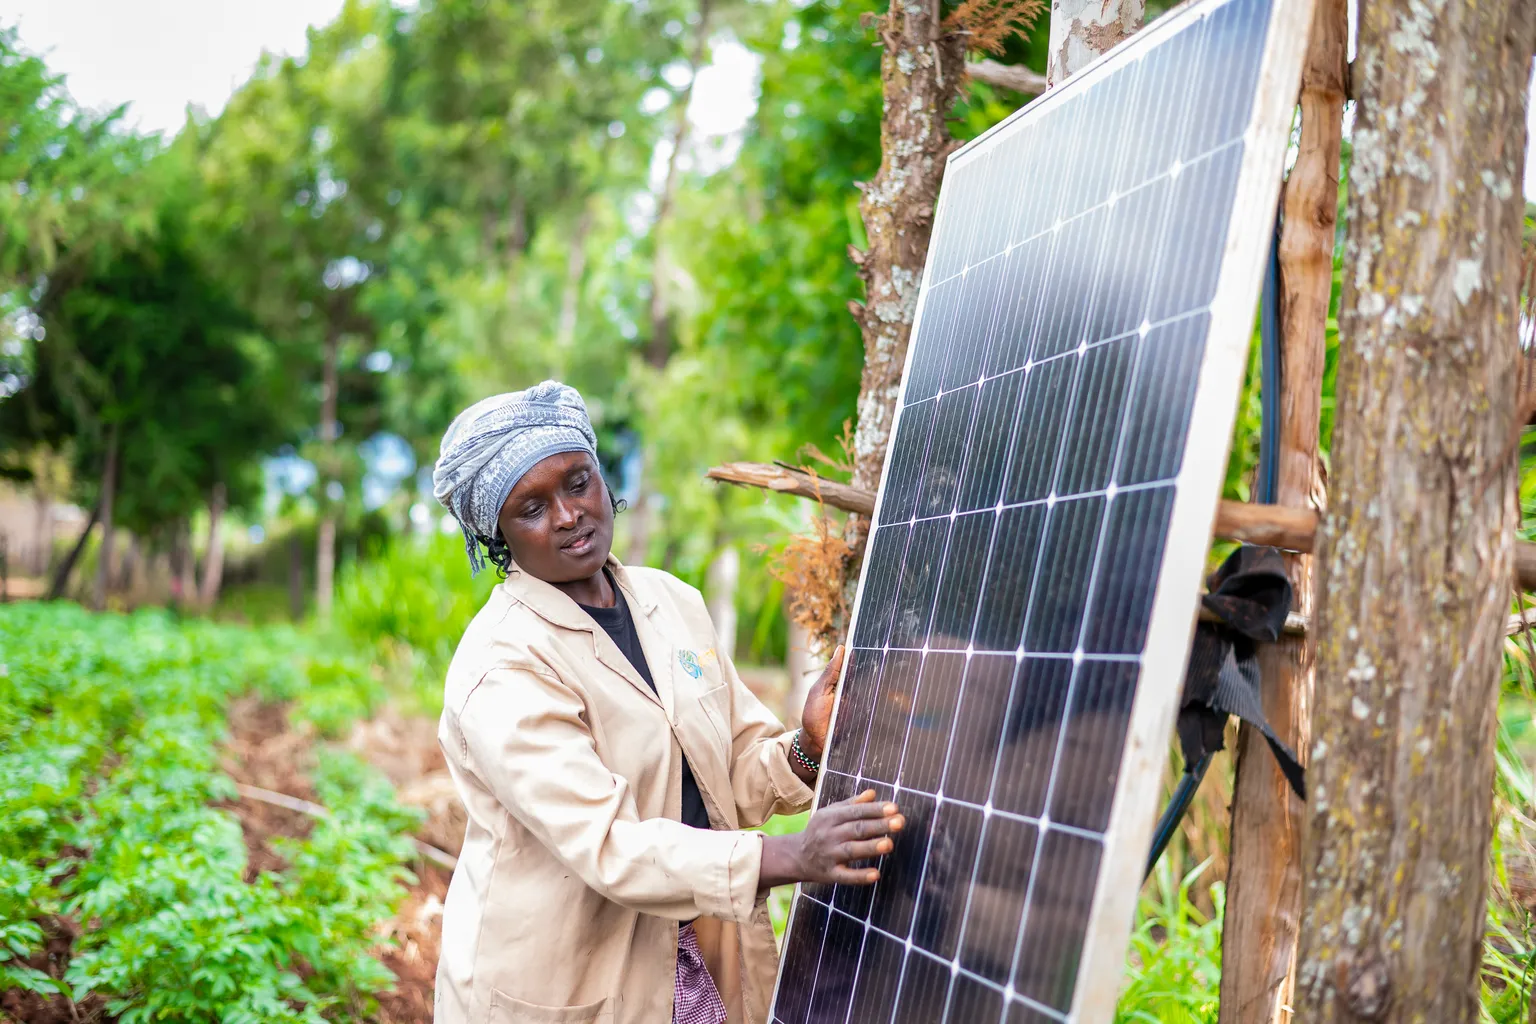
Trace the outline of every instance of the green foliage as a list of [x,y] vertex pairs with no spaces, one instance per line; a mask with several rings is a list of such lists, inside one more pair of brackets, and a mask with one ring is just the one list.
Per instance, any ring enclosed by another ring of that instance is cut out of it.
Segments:
[[1224,886],[1217,882],[1210,887],[1216,912],[1208,918],[1194,904],[1189,893],[1207,866],[1203,864],[1176,881],[1170,859],[1162,859],[1140,901],[1126,971],[1126,978],[1115,1016],[1116,1024],[1213,1024],[1217,1019],[1220,986],[1222,913],[1224,908]]
[[440,708],[442,680],[460,638],[498,580],[492,569],[471,580],[461,537],[453,536],[397,537],[375,547],[368,558],[349,564],[338,577],[332,623],[353,646],[376,652],[380,660],[404,674],[424,713],[435,714]]
[[[302,679],[293,659],[298,638],[290,631],[258,632],[145,613],[130,617],[88,615],[70,605],[10,605],[0,608],[0,909],[0,989],[21,988],[80,1000],[97,993],[117,1020],[300,1022],[359,1019],[393,978],[371,954],[378,928],[404,893],[412,814],[396,806],[386,783],[350,757],[322,760],[314,784],[331,812],[306,839],[280,843],[288,868],[247,879],[246,847],[238,820],[218,804],[235,796],[234,782],[217,768],[227,702],[247,690],[278,697],[327,684],[325,675]],[[61,978],[36,968],[47,931],[63,918],[81,926]]]
[[313,726],[320,735],[333,738],[343,735],[353,722],[370,717],[382,704],[386,694],[372,666],[353,657],[316,654],[307,659],[307,686],[297,697],[290,711],[290,719],[295,722],[305,722]]

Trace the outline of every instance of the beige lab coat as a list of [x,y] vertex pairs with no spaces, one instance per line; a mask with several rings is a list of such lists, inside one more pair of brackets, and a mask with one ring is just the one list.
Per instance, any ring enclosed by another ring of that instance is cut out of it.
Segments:
[[[766,1024],[777,958],[765,900],[757,895],[762,836],[738,830],[808,806],[812,793],[791,770],[786,754],[792,736],[744,686],[728,658],[722,656],[703,600],[696,590],[658,569],[624,568],[611,557],[608,565],[623,590],[658,691],[654,693],[606,633],[563,592],[514,568],[467,629],[448,671],[439,739],[469,818],[465,843],[446,898],[436,990],[436,1024],[667,1024],[671,1022],[679,922],[696,918],[701,948],[730,1013],[730,1024]],[[680,823],[682,753],[686,752],[715,830],[695,830]]]

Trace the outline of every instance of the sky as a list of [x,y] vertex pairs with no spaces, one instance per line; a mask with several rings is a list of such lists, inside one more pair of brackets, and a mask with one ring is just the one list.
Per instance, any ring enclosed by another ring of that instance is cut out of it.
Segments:
[[[215,115],[236,87],[249,76],[263,50],[295,55],[304,49],[306,27],[327,22],[339,12],[342,0],[6,0],[0,22],[18,24],[23,45],[46,56],[51,67],[67,76],[68,87],[79,103],[98,108],[129,102],[128,122],[147,130],[173,131],[181,125],[187,103],[194,104]],[[756,68],[750,54],[740,46],[716,46],[716,64],[703,72],[689,112],[700,134],[713,138],[709,152],[702,147],[691,156],[705,166],[733,156],[731,141],[754,109]],[[1527,160],[1525,195],[1536,200],[1536,160]],[[1536,137],[1536,104],[1530,104],[1531,135]]]

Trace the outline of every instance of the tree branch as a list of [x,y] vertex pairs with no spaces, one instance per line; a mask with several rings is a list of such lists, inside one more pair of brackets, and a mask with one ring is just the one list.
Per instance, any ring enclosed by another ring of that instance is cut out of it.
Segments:
[[822,479],[809,473],[769,464],[742,462],[736,462],[714,467],[707,471],[706,478],[742,486],[756,487],[815,500],[837,509],[868,517],[874,513],[875,493],[844,484]]
[[1046,90],[1046,77],[1023,66],[1004,64],[989,58],[969,62],[966,66],[967,73],[972,80],[1033,96],[1041,94]]

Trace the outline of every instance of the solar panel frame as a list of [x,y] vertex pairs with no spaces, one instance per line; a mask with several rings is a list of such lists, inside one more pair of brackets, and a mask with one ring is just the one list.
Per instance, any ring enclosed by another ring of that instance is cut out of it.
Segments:
[[[1089,1024],[1112,1020],[1131,925],[1193,632],[1204,565],[1225,468],[1269,237],[1270,212],[1276,207],[1315,0],[1274,0],[1245,131],[1230,224],[1237,225],[1247,211],[1267,211],[1249,230],[1228,229],[1207,319],[1204,349],[1166,532],[1115,791],[1102,834],[1102,847],[1067,1020]],[[951,171],[972,161],[994,158],[1017,124],[1061,104],[1072,103],[1096,83],[1142,57],[1150,48],[1234,0],[1204,0],[1166,15],[950,156],[947,167]],[[910,344],[873,522],[885,522],[888,486],[901,472],[894,443],[907,409],[918,345]],[[918,339],[934,277],[952,275],[954,249],[938,252],[926,262],[911,338]],[[852,638],[871,599],[889,616],[898,593],[868,593],[870,557],[862,565],[850,627]],[[982,223],[979,234],[1039,214],[1038,210],[1018,210]],[[786,936],[793,932],[805,889],[827,889],[821,900],[831,905],[831,887],[797,886]],[[852,657],[844,668],[829,734],[836,736],[847,675],[854,668]],[[1031,173],[1020,175],[1038,182],[1046,155],[1022,148]],[[944,224],[954,191],[942,190],[935,219],[935,240]],[[818,807],[831,777],[826,771],[816,785]],[[861,1005],[863,984],[847,995],[855,1008]],[[986,240],[973,239],[968,251],[988,251]],[[775,1008],[786,971],[781,968],[774,995]],[[920,387],[934,386],[919,367]],[[900,508],[894,522],[916,511]],[[835,748],[828,752],[828,766],[840,755]],[[914,507],[923,500],[917,493],[907,498]],[[1071,186],[1048,181],[1049,190]],[[1209,437],[1224,439],[1213,451]],[[958,481],[964,506],[966,482]],[[920,414],[937,418],[926,405]],[[892,788],[876,786],[885,798]]]

